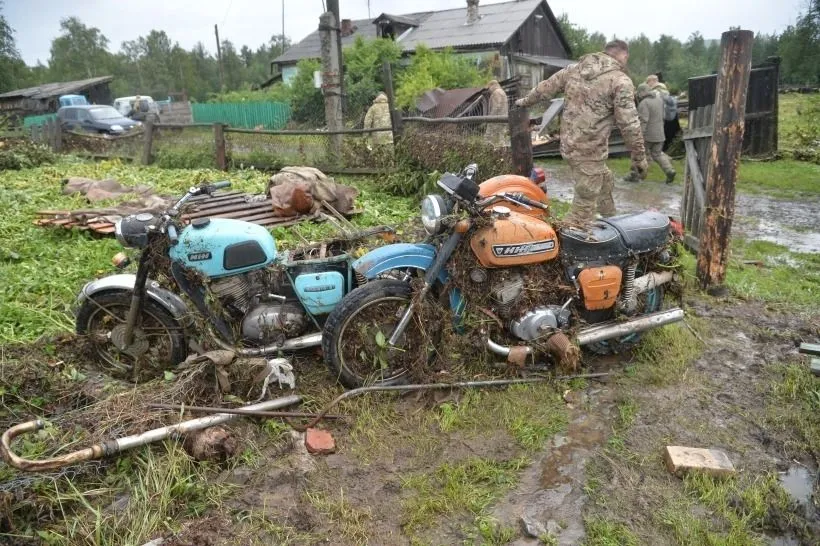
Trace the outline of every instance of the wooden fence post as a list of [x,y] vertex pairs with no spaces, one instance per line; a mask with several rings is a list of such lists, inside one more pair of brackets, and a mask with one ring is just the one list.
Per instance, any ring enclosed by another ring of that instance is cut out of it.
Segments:
[[697,263],[697,277],[702,288],[723,283],[725,276],[734,211],[736,177],[743,143],[746,101],[751,66],[752,48],[754,36],[752,31],[736,30],[723,33],[721,43],[721,59],[717,79],[713,133],[706,179],[706,205]]
[[[341,52],[339,48],[338,32],[340,23],[332,12],[328,11],[320,16],[320,22],[319,27],[321,43],[322,74],[323,78],[322,84],[324,99],[326,124],[330,131],[339,131],[343,129],[342,91],[341,72]],[[330,136],[330,155],[337,158],[341,156],[343,137],[341,133]]]
[[226,171],[227,169],[226,145],[224,131],[224,124],[218,122],[213,124],[213,128],[215,145],[216,167],[219,170]]
[[402,129],[402,119],[401,114],[396,108],[391,65],[387,60],[383,64],[383,84],[388,100],[389,108],[391,119],[391,124],[393,133],[394,141],[400,136]]
[[150,165],[152,158],[152,150],[154,134],[154,126],[153,121],[147,120],[144,124],[144,142],[142,158],[142,165]]
[[54,151],[59,154],[62,150],[62,135],[63,129],[61,124],[59,120],[55,119],[55,130]]
[[533,167],[532,142],[529,127],[529,111],[525,108],[512,108],[509,112],[508,122],[509,126],[512,158],[513,172],[519,175],[529,177]]

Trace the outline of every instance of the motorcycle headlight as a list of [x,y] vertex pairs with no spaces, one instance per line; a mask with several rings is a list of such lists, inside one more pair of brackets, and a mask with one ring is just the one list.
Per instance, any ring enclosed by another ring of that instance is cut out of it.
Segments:
[[421,211],[421,218],[425,231],[431,235],[435,235],[441,232],[442,228],[442,220],[447,211],[447,208],[444,199],[438,195],[427,195],[422,202]]
[[136,248],[144,248],[148,243],[148,232],[156,225],[157,219],[154,215],[147,213],[142,213],[125,217],[115,223],[115,235],[118,242],[125,247]]

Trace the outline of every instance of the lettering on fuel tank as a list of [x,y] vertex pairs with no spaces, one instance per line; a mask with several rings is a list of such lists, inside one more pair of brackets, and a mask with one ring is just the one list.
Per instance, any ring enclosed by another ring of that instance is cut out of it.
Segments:
[[208,260],[212,258],[212,252],[199,252],[197,253],[191,253],[187,256],[189,261],[199,261]]
[[555,240],[549,240],[537,241],[520,244],[502,245],[492,245],[493,253],[495,257],[506,257],[530,255],[544,253],[554,250],[555,246]]
[[326,291],[335,290],[336,286],[334,285],[320,285],[318,286],[304,287],[302,291],[310,293],[315,292],[321,292]]

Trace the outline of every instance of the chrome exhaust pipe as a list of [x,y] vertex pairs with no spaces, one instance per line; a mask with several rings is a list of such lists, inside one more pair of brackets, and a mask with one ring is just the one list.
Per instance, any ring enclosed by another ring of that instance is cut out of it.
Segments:
[[[509,357],[511,351],[511,347],[504,346],[496,343],[491,339],[487,337],[487,345],[489,350],[495,354],[505,357]],[[526,349],[526,354],[532,354],[532,348],[528,346],[524,346],[525,351]]]
[[643,293],[660,285],[669,283],[673,281],[675,277],[675,272],[671,271],[665,271],[663,272],[653,272],[640,276],[634,280],[634,293],[639,294]]
[[652,329],[683,320],[684,316],[684,311],[678,307],[668,310],[645,315],[621,322],[612,322],[581,329],[576,336],[576,342],[581,346]]
[[283,344],[275,344],[259,348],[237,348],[223,341],[217,336],[213,336],[214,340],[224,349],[234,351],[237,355],[247,357],[256,357],[274,354],[280,351],[290,352],[297,351],[313,347],[321,347],[322,337],[321,331],[310,334],[295,338],[287,339]]

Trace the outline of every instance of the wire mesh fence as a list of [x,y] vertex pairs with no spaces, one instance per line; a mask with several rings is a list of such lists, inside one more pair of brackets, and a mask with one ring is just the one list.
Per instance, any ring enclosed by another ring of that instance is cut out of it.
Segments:
[[87,134],[63,131],[62,136],[61,151],[81,156],[96,158],[116,158],[133,161],[137,160],[141,157],[143,149],[144,135],[142,131],[136,131],[126,135],[118,136]]
[[150,146],[150,152],[151,160],[159,166],[173,168],[184,168],[211,167],[215,166],[215,147],[214,132],[212,126],[207,124],[194,124],[190,125],[156,125],[153,129],[153,137]]

